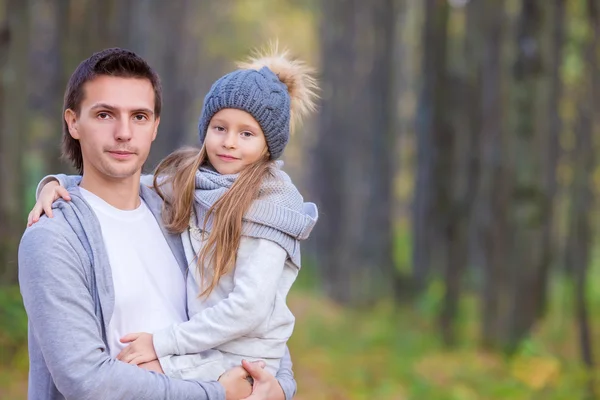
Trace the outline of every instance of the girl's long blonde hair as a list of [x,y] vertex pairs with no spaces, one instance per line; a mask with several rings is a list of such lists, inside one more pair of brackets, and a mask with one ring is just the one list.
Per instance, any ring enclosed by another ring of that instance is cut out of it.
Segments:
[[[235,265],[237,252],[241,238],[243,217],[258,194],[262,183],[268,173],[273,162],[266,156],[242,170],[230,189],[210,207],[204,219],[202,232],[204,236],[209,218],[213,217],[211,230],[207,240],[197,257],[197,264],[200,273],[203,290],[199,296],[209,295],[216,286],[222,276],[230,272]],[[203,146],[202,149],[186,148],[176,151],[165,158],[156,169],[154,179],[154,186],[164,201],[163,210],[163,219],[168,230],[173,233],[180,233],[187,229],[191,218],[194,196],[196,171],[208,161],[206,150]],[[213,265],[213,274],[209,284],[205,286],[205,265]],[[167,197],[162,190],[163,184],[172,187],[172,194]]]
[[[242,231],[242,220],[252,203],[257,198],[262,183],[269,173],[273,163],[267,152],[264,157],[242,170],[230,189],[208,210],[204,219],[202,232],[204,236],[209,218],[213,217],[211,230],[205,243],[197,257],[197,264],[201,277],[201,296],[208,296],[216,286],[222,276],[228,273],[234,268]],[[163,219],[168,230],[173,233],[180,233],[188,228],[194,202],[195,181],[196,171],[209,162],[205,146],[200,149],[186,148],[176,151],[165,158],[158,166],[154,175],[154,186],[164,201],[163,210]],[[279,52],[276,43],[267,51],[239,64],[240,68],[260,70],[264,65],[271,69],[287,87],[290,98],[292,129],[308,113],[314,111],[317,87],[315,79],[311,75],[313,71],[300,61],[288,59],[288,51]],[[212,265],[212,278],[209,285],[205,285],[205,265]],[[171,188],[171,194],[167,196],[162,189],[163,185]]]

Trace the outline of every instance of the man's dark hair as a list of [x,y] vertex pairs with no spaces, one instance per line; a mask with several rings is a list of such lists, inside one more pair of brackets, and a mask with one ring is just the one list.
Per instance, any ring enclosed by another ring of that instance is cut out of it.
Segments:
[[147,62],[132,51],[116,48],[109,48],[94,54],[80,64],[70,77],[65,93],[63,111],[63,123],[62,156],[73,163],[78,172],[83,174],[83,160],[79,141],[71,137],[67,124],[64,118],[64,112],[68,109],[73,110],[79,116],[81,104],[84,98],[84,87],[85,83],[94,79],[98,76],[111,76],[115,77],[148,79],[153,86],[155,97],[154,113],[156,118],[160,117],[162,101],[162,90],[158,74],[149,66]]

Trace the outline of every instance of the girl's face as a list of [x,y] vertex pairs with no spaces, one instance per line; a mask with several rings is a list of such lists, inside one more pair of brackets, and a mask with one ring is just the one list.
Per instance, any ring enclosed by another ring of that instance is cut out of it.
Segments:
[[264,134],[256,120],[249,113],[237,109],[227,108],[219,111],[212,118],[209,124],[204,143],[210,163],[219,173],[225,175],[238,173],[248,166],[254,163],[266,155],[268,151]]

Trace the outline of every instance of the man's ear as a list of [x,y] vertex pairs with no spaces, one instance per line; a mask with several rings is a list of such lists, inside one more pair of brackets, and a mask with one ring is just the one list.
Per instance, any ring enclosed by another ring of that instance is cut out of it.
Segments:
[[153,134],[152,141],[156,140],[158,128],[160,123],[160,117],[157,117],[155,121],[154,133]]
[[72,138],[79,140],[80,136],[78,131],[77,116],[75,112],[71,109],[67,109],[64,113],[64,118],[67,124],[69,132]]

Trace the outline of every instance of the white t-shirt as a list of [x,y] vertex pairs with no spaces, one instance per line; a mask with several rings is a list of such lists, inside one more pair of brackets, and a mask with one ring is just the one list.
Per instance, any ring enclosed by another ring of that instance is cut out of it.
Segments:
[[114,311],[107,329],[107,338],[111,357],[115,358],[126,345],[119,342],[120,338],[130,333],[145,332],[150,333],[187,320],[186,309],[186,285],[184,276],[154,216],[143,201],[137,209],[128,211],[117,209],[89,191],[81,188],[82,195],[94,211],[100,223],[103,239],[108,255],[111,268],[115,297]]

